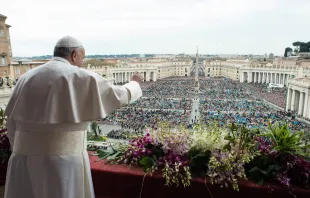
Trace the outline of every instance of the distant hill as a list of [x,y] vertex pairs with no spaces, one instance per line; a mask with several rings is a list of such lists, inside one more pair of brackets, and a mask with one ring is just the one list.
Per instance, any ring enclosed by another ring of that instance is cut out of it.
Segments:
[[[87,55],[86,58],[91,58],[89,59],[94,58],[129,58],[140,57],[140,54],[116,54],[114,55]],[[42,55],[44,56],[39,56],[23,57],[14,57],[14,59],[25,59],[23,58],[30,59],[40,59],[38,60],[51,59],[52,57],[52,55]],[[153,57],[154,54],[144,54],[146,58],[147,57]]]

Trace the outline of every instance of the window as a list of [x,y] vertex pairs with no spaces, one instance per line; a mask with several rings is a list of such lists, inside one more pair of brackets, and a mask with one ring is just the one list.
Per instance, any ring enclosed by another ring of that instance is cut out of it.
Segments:
[[16,75],[20,75],[20,68],[16,68],[15,71],[15,73]]
[[1,65],[5,65],[5,56],[2,56],[1,59]]

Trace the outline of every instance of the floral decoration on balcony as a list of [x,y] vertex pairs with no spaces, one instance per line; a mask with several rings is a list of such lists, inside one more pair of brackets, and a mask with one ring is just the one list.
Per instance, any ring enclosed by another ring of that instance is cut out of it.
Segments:
[[0,110],[0,164],[7,163],[8,160],[11,154],[11,149],[7,133],[6,123],[7,119],[5,115],[4,116],[4,111],[1,107]]
[[309,189],[310,177],[310,167],[309,156],[310,150],[309,137],[306,137],[303,132],[290,132],[286,124],[269,124],[268,132],[262,132],[258,130],[250,130],[244,127],[233,124],[227,128],[222,128],[215,124],[211,126],[195,126],[192,131],[183,127],[172,129],[168,123],[161,123],[157,130],[148,130],[144,136],[137,136],[130,140],[129,143],[122,143],[117,147],[112,148],[112,152],[98,150],[99,160],[107,159],[109,163],[115,163],[141,166],[146,173],[154,173],[154,171],[160,172],[165,179],[167,186],[176,185],[189,186],[193,177],[203,177],[212,184],[216,184],[226,187],[232,186],[237,191],[239,190],[238,185],[238,179],[251,180],[261,185],[265,182],[281,184],[288,188],[291,193],[294,193],[290,185],[296,185],[300,187]]

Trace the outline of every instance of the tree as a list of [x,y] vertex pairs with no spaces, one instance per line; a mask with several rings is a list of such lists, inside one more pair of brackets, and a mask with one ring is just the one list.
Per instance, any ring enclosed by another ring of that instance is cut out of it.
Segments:
[[97,122],[98,121],[95,121],[91,122],[91,128],[92,132],[95,134],[95,137],[98,137],[99,134],[101,134],[101,130]]
[[310,52],[310,42],[307,43],[298,41],[296,42],[294,42],[293,45],[294,46],[296,47],[294,51],[295,53],[302,52]]
[[288,57],[289,55],[290,52],[291,54],[293,50],[291,49],[293,48],[288,47],[286,48],[285,49],[284,57]]

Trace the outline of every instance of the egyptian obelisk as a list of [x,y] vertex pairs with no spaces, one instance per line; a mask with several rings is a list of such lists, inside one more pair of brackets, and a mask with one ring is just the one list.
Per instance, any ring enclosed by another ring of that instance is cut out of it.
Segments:
[[199,85],[198,68],[199,63],[198,56],[198,48],[197,46],[196,61],[195,75],[194,90],[194,97],[192,101],[191,115],[190,117],[189,124],[198,124],[200,120],[199,101]]

